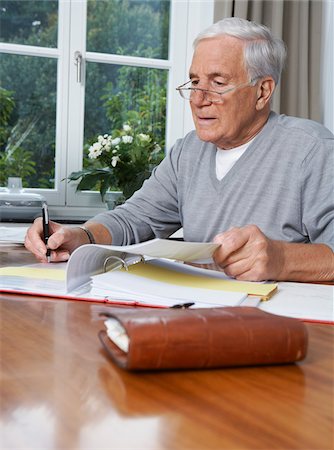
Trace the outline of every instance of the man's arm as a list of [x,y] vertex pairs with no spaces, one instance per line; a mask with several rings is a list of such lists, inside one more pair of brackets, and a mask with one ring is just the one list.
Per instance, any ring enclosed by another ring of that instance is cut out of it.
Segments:
[[[64,226],[50,220],[50,236],[48,242],[48,248],[51,249],[51,261],[54,262],[67,261],[70,255],[77,247],[90,242],[88,235],[82,228],[76,227]],[[43,238],[42,218],[37,218],[28,230],[25,239],[25,245],[28,250],[32,252],[39,261],[43,262],[47,262],[46,252],[47,250]],[[111,244],[112,240],[110,233],[103,225],[88,220],[84,225],[91,233],[95,242],[99,244]]]
[[215,263],[224,270],[226,274],[239,280],[258,281],[266,280],[312,282],[325,282],[334,280],[334,254],[330,247],[324,244],[310,244],[290,243],[268,239],[256,225],[249,225],[241,228],[234,228],[215,237],[214,241],[221,244],[214,254]]

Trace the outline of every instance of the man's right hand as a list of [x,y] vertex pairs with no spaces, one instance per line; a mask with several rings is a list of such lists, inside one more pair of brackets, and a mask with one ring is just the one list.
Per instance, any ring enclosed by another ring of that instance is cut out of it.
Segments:
[[[48,241],[48,246],[51,250],[51,262],[60,262],[67,261],[70,255],[75,249],[81,245],[88,243],[87,235],[83,230],[77,227],[72,227],[64,226],[51,220],[49,223],[49,229],[50,235]],[[34,254],[37,259],[42,262],[47,262],[47,258],[46,255],[47,249],[43,239],[43,229],[42,218],[37,218],[27,232],[25,239],[25,247]]]

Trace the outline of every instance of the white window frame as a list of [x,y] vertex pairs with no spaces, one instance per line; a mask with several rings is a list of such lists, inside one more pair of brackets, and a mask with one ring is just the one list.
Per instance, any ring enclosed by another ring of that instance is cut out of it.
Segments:
[[[179,97],[175,87],[183,83],[187,78],[192,55],[192,43],[197,34],[203,29],[213,23],[214,15],[214,0],[202,2],[197,0],[172,0],[171,4],[169,50],[169,58],[165,60],[86,52],[86,28],[87,0],[75,1],[59,0],[58,49],[50,48],[0,43],[0,51],[14,54],[58,58],[57,87],[56,144],[55,171],[55,189],[26,189],[27,192],[37,192],[45,196],[50,207],[50,214],[55,217],[88,218],[104,209],[99,192],[75,192],[75,185],[64,180],[68,174],[82,168],[83,152],[84,121],[85,67],[86,62],[110,63],[168,70],[167,120],[166,129],[166,145],[167,151],[177,139],[193,128],[189,105]],[[81,83],[77,82],[77,68],[74,62],[74,55],[77,50],[83,57],[82,62]]]

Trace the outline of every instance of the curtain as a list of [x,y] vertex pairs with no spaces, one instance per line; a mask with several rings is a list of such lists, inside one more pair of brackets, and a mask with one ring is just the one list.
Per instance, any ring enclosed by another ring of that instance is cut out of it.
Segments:
[[243,18],[264,24],[270,28],[275,36],[282,38],[287,46],[288,55],[285,68],[282,74],[281,82],[277,87],[274,95],[272,109],[279,113],[312,119],[321,122],[321,107],[320,103],[321,95],[321,59],[322,2],[317,0],[215,0],[215,21],[231,16]]

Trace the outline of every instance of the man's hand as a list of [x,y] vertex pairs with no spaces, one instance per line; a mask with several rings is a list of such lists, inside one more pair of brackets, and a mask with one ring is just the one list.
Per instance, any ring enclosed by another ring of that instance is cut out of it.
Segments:
[[214,242],[222,244],[214,254],[214,262],[221,267],[227,275],[235,278],[239,280],[258,281],[267,280],[277,280],[284,264],[284,254],[279,241],[272,241],[265,236],[257,226],[253,225],[248,225],[241,228],[233,228],[226,232],[219,234],[214,238]]
[[[89,243],[89,239],[85,231],[78,227],[74,227],[64,226],[51,220],[49,223],[49,230],[50,236],[48,240],[48,246],[51,250],[51,262],[59,262],[68,260],[71,253],[79,246]],[[43,238],[43,226],[41,218],[37,218],[27,232],[25,239],[25,247],[34,254],[37,259],[42,262],[47,262],[46,252],[47,250]],[[84,225],[89,228],[95,239],[96,243],[105,244],[112,244],[112,238],[108,230],[102,225],[89,220]]]
[[226,274],[239,280],[258,281],[267,280],[312,282],[334,281],[334,253],[326,244],[308,244],[290,243],[268,239],[256,225],[249,225],[240,228],[234,228],[215,237],[213,241],[221,244],[214,254],[215,263],[221,267]]
[[[66,227],[50,220],[49,225],[50,236],[48,242],[48,246],[51,250],[51,262],[57,262],[66,261],[74,249],[79,246],[87,243],[87,237],[84,231],[76,227]],[[37,218],[27,232],[25,239],[25,247],[34,254],[37,259],[42,262],[47,262],[46,253],[47,250],[43,238],[43,226],[41,218]]]

